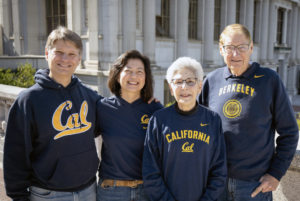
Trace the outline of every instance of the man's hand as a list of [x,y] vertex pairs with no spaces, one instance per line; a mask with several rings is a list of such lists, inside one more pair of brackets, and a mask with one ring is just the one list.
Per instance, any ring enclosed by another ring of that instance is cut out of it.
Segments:
[[153,97],[148,101],[148,105],[149,104],[154,100],[156,101],[154,102],[159,102],[160,104],[160,102],[157,98]]
[[264,192],[274,191],[276,190],[279,184],[279,181],[275,178],[272,176],[268,174],[266,174],[261,177],[259,182],[261,182],[260,187],[259,185],[251,195],[251,197],[255,197],[259,192],[266,193]]

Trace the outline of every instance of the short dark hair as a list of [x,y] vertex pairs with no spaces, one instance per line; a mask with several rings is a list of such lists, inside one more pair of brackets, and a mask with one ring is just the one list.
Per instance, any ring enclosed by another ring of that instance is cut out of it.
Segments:
[[111,92],[117,96],[121,96],[121,86],[118,80],[120,73],[127,63],[129,59],[138,59],[142,61],[144,65],[145,73],[146,77],[145,82],[145,84],[141,91],[141,95],[142,99],[146,102],[150,100],[153,96],[153,91],[154,83],[152,74],[150,66],[150,61],[148,57],[144,55],[142,55],[139,51],[135,50],[131,50],[126,52],[119,56],[112,66],[109,75],[108,82],[108,86]]

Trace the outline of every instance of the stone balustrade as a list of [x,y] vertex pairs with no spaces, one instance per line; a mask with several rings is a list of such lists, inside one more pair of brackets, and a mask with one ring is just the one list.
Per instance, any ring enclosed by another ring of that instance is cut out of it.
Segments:
[[[298,141],[298,145],[297,149],[296,154],[286,174],[282,179],[278,188],[274,193],[273,200],[276,201],[300,201],[300,195],[298,191],[300,190],[300,144]],[[2,164],[3,152],[3,145],[5,137],[5,132],[8,115],[9,110],[13,102],[21,91],[25,90],[25,88],[13,87],[15,86],[1,85],[0,83],[0,133],[2,134],[2,138],[0,140],[0,169]],[[100,153],[102,141],[101,137],[94,140],[98,148],[98,153]]]

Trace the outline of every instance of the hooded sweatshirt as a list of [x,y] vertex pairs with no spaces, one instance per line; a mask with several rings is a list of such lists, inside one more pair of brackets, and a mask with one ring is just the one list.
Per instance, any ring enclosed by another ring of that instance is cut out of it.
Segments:
[[26,191],[29,186],[34,186],[49,190],[71,192],[81,190],[89,186],[95,181],[95,177],[99,163],[99,160],[97,156],[94,138],[96,103],[101,97],[94,91],[81,83],[77,77],[73,76],[69,85],[65,87],[57,83],[48,76],[49,69],[38,71],[35,76],[36,84],[28,89],[20,93],[10,109],[8,120],[4,150],[4,178],[6,187],[7,195],[14,200],[29,200],[30,192]]

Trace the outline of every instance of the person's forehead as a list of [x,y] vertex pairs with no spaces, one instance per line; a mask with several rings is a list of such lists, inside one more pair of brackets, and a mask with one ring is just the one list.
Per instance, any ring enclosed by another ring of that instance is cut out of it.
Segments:
[[52,48],[61,49],[68,49],[77,50],[79,53],[79,49],[75,46],[75,44],[67,40],[63,41],[65,40],[56,40],[54,43]]
[[249,42],[244,34],[241,34],[237,33],[235,34],[230,34],[225,36],[224,39],[224,45],[235,45],[244,44],[248,44]]
[[174,75],[172,79],[187,78],[194,78],[195,76],[194,72],[187,68],[183,68],[183,69],[178,70]]

